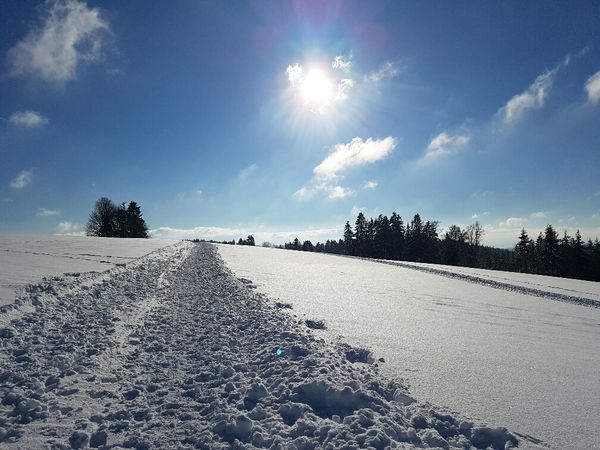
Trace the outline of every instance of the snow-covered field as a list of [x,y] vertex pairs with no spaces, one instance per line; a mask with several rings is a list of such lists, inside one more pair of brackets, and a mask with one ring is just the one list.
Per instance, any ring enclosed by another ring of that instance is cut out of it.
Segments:
[[61,275],[66,272],[78,272],[103,271],[128,262],[176,242],[172,240],[148,239],[125,239],[64,236],[45,236],[0,234],[0,305],[11,303],[14,299],[16,290],[27,283],[37,282],[43,277],[48,276]]
[[[300,317],[324,320],[332,337],[340,335],[350,344],[373,349],[376,358],[384,356],[383,373],[395,379],[405,379],[410,385],[410,390],[419,400],[445,406],[473,418],[507,426],[510,430],[533,437],[522,441],[520,445],[531,445],[537,438],[552,448],[569,449],[600,448],[598,421],[600,414],[600,308],[594,306],[600,299],[600,284],[547,277],[459,268],[421,265],[416,268],[339,256],[271,249],[220,245],[219,252],[235,274],[252,280],[261,292],[293,306],[292,312]],[[581,305],[580,298],[589,299],[592,306]]]
[[[30,284],[19,290],[14,303],[0,307],[0,446],[7,449],[122,448],[276,449],[441,448],[511,448],[518,440],[505,429],[480,426],[414,401],[401,383],[387,379],[366,352],[340,341],[327,339],[317,325],[282,312],[287,306],[264,297],[248,279],[236,278],[220,259],[215,246],[181,242],[102,272],[84,274],[79,270]],[[57,255],[58,250],[45,246],[47,255]],[[88,255],[107,255],[96,249]],[[93,248],[99,243],[88,241]]]

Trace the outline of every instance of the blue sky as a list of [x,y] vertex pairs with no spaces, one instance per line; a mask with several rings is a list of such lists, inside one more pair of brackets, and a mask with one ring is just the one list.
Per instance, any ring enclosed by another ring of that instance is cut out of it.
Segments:
[[441,228],[480,221],[486,228],[485,244],[511,247],[523,225],[535,236],[549,222],[570,232],[580,227],[585,237],[600,237],[600,8],[599,2],[277,2],[135,1],[69,2],[3,1],[0,38],[0,233],[80,233],[97,197],[107,196],[117,202],[137,200],[155,237],[237,238],[252,232],[261,241],[283,242],[297,236],[315,241],[340,236],[343,224],[362,210],[368,216],[398,212],[408,221],[416,211],[426,218],[439,220]]

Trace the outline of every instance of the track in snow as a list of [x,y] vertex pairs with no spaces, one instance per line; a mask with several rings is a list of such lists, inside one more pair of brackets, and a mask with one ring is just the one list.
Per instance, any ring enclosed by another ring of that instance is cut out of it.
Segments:
[[[366,354],[341,343],[328,343],[303,323],[281,312],[275,304],[253,290],[251,282],[236,279],[224,265],[213,246],[182,243],[159,251],[130,264],[99,274],[55,278],[36,285],[29,285],[13,305],[3,307],[0,313],[0,441],[3,448],[48,448],[121,447],[141,449],[154,448],[268,448],[279,449],[348,448],[486,448],[505,449],[518,441],[503,428],[479,427],[415,402],[401,384],[384,379]],[[274,352],[278,346],[286,352],[281,357]]]
[[504,290],[521,293],[522,294],[551,299],[557,301],[578,304],[591,307],[600,308],[600,300],[577,296],[563,294],[546,290],[522,286],[467,274],[454,272],[447,270],[396,261],[365,258],[359,258],[383,264],[394,265],[409,269],[430,273],[471,283],[483,285],[494,288]]

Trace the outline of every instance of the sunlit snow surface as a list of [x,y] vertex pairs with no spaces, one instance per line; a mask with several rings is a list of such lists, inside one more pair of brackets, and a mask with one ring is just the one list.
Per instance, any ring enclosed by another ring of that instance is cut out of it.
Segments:
[[[578,305],[496,288],[404,267],[330,255],[261,248],[221,245],[218,250],[235,275],[251,279],[263,293],[293,305],[295,313],[314,319],[324,320],[332,334],[343,336],[350,343],[371,348],[377,357],[385,357],[384,369],[388,375],[407,380],[414,395],[420,400],[447,407],[469,417],[507,426],[514,431],[535,437],[556,448],[599,448],[598,418],[600,414],[600,308]],[[568,290],[568,294],[599,300],[600,284],[529,275],[446,267],[449,271],[476,272],[479,277],[497,277],[518,287],[523,284],[551,292]]]
[[66,272],[78,272],[101,271],[107,270],[119,264],[124,264],[158,249],[176,243],[172,240],[150,239],[128,239],[67,236],[44,236],[0,234],[0,305],[12,302],[17,288],[25,284],[38,282],[42,277],[61,275]]

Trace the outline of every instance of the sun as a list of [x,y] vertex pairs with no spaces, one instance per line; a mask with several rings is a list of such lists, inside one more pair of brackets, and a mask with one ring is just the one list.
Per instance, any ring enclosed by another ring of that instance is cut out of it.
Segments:
[[333,97],[333,88],[332,84],[322,70],[315,68],[309,71],[302,81],[300,87],[300,93],[303,100],[310,105],[316,107],[323,107],[330,103]]

